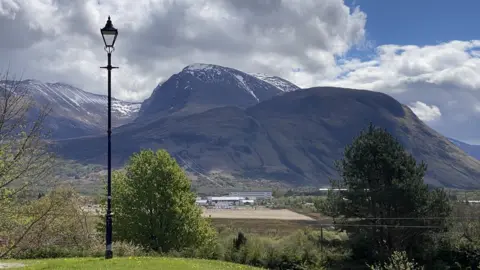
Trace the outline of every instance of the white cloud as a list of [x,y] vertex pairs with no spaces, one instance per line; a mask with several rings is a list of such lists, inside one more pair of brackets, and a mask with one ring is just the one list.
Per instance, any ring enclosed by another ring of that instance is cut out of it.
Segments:
[[427,119],[438,109],[437,120],[428,123],[446,135],[464,139],[475,138],[479,132],[476,127],[480,117],[476,107],[480,102],[480,40],[468,41],[453,41],[421,47],[413,45],[402,46],[393,44],[379,46],[370,51],[371,57],[364,59],[346,58],[351,48],[370,50],[375,41],[365,39],[367,15],[359,7],[347,7],[342,0],[286,0],[280,1],[238,0],[136,0],[0,0],[0,46],[1,72],[9,63],[14,72],[24,73],[23,77],[35,78],[45,81],[62,81],[95,93],[106,94],[106,72],[98,67],[105,65],[106,59],[99,30],[104,25],[107,16],[111,15],[114,24],[120,31],[112,62],[121,68],[113,71],[113,92],[115,97],[127,100],[142,100],[149,96],[155,86],[190,63],[203,62],[224,65],[250,72],[268,73],[286,78],[304,87],[327,85],[376,90],[390,94],[405,104],[414,104],[418,111],[420,100],[429,110],[418,114]]
[[412,110],[417,116],[420,120],[428,122],[431,121],[437,120],[441,117],[441,113],[439,108],[438,107],[434,105],[430,105],[430,106],[422,102],[418,101],[417,101],[409,105]]
[[[480,103],[480,39],[471,41],[452,41],[445,43],[421,47],[415,46],[382,45],[376,48],[375,53],[370,59],[362,61],[358,59],[344,59],[337,64],[338,73],[326,78],[315,77],[314,84],[318,84],[366,89],[384,92],[391,95],[403,103],[413,105],[418,116],[429,122],[429,125],[448,136],[466,140],[475,140],[479,138],[479,130],[476,123],[480,122],[480,115],[475,107]],[[425,104],[435,104],[433,110],[421,105],[418,100]],[[308,73],[300,76],[309,77]]]
[[111,15],[114,26],[119,29],[117,47],[112,58],[113,64],[121,67],[113,73],[114,95],[118,98],[130,100],[141,100],[149,96],[156,84],[192,62],[206,62],[229,66],[253,72],[264,72],[284,76],[290,74],[293,67],[299,67],[310,73],[331,73],[331,67],[335,65],[335,56],[344,54],[353,46],[360,44],[364,40],[366,15],[358,9],[350,9],[340,0],[252,1],[220,0],[216,1],[196,0],[134,0],[0,0],[0,24],[5,25],[0,31],[0,58],[11,62],[14,71],[19,72],[25,69],[25,76],[47,81],[63,81],[95,93],[105,93],[105,71],[97,68],[104,65],[106,59],[99,30],[105,24],[106,16]]

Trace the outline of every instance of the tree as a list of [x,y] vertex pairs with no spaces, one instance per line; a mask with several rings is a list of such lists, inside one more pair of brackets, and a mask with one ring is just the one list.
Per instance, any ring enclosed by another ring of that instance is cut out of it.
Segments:
[[[8,72],[0,76],[0,218],[0,235],[10,235],[11,224],[15,223],[15,214],[23,209],[19,201],[29,197],[35,198],[38,192],[33,189],[46,185],[50,178],[54,162],[54,155],[48,151],[46,139],[49,132],[44,127],[44,122],[50,110],[48,106],[38,106],[27,89],[21,86],[20,80],[10,79]],[[33,225],[38,221],[34,216],[27,220]],[[25,230],[22,234],[27,234],[33,226],[24,226]]]
[[332,187],[347,189],[334,193],[330,193],[328,205],[330,210],[334,209],[336,214],[341,217],[339,227],[349,232],[354,256],[363,259],[384,261],[396,250],[405,250],[409,256],[421,257],[429,242],[431,233],[442,230],[451,211],[447,196],[443,190],[435,189],[431,192],[423,180],[428,165],[422,162],[418,164],[412,155],[408,154],[397,140],[385,130],[377,128],[371,124],[351,144],[345,147],[344,158],[335,163],[341,179],[336,181],[332,181]]
[[53,154],[48,151],[46,140],[48,132],[44,127],[44,122],[50,111],[49,106],[38,106],[27,89],[21,86],[20,81],[10,79],[7,73],[0,77],[0,190],[9,188],[14,194],[22,191],[44,180],[50,175],[53,162]]
[[44,250],[50,248],[57,248],[55,249],[67,248],[71,250],[85,250],[92,247],[95,243],[94,232],[88,231],[87,213],[81,208],[79,195],[71,187],[66,186],[62,187],[57,187],[38,199],[29,201],[17,207],[15,213],[12,213],[15,218],[9,219],[10,226],[8,238],[9,244],[5,250],[0,249],[0,258],[11,255],[16,255],[28,253],[40,253]]
[[115,228],[113,232],[116,239],[135,243],[156,251],[167,252],[174,250],[180,250],[192,247],[200,247],[213,239],[214,231],[207,221],[201,215],[201,209],[195,205],[195,194],[190,191],[191,184],[185,173],[171,156],[164,150],[153,151],[147,150],[135,154],[131,157],[124,171],[116,171],[113,176],[113,187],[114,201],[112,202],[113,220]]

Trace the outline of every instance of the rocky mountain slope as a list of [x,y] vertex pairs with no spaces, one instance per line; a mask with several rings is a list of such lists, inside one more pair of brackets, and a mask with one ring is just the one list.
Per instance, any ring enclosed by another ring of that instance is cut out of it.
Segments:
[[[48,105],[52,110],[46,121],[47,128],[51,130],[52,137],[57,139],[62,138],[68,138],[95,134],[99,134],[106,130],[107,120],[107,96],[94,94],[82,90],[67,84],[59,83],[45,83],[35,80],[26,80],[14,83],[18,83],[17,87],[26,89],[34,99],[39,106]],[[140,103],[133,103],[112,99],[112,126],[119,126],[130,122],[136,117],[140,107]]]
[[278,88],[283,92],[289,92],[297,90],[301,88],[296,85],[284,79],[277,76],[272,76],[264,74],[256,73],[251,73],[250,75],[256,78],[264,81]]
[[260,102],[282,93],[299,89],[299,87],[287,81],[277,77],[258,74],[251,75],[235,69],[216,65],[202,64],[193,64],[186,67],[180,72],[172,76],[166,81],[158,85],[154,90],[150,98],[143,103],[137,121],[143,121],[169,115],[185,115],[202,112],[214,108],[224,106],[237,106],[241,108],[252,106]]
[[[122,166],[132,153],[147,148],[165,148],[183,164],[202,174],[222,173],[245,179],[264,179],[280,181],[294,185],[314,184],[319,185],[328,184],[330,177],[337,177],[332,162],[341,157],[343,148],[371,122],[392,132],[416,158],[427,161],[429,167],[426,182],[433,185],[463,188],[480,188],[480,162],[464,153],[447,139],[428,127],[414,115],[412,111],[387,95],[376,92],[326,87],[320,87],[288,92],[271,98],[278,91],[267,85],[264,92],[239,93],[258,81],[243,75],[243,80],[238,79],[232,71],[218,70],[230,74],[219,80],[219,86],[205,82],[216,78],[197,69],[187,68],[179,75],[175,75],[156,90],[147,104],[142,105],[143,114],[160,113],[146,122],[141,120],[114,130],[112,141],[115,167]],[[62,157],[92,163],[105,164],[106,156],[105,136],[60,140],[54,147]],[[222,101],[231,106],[232,101],[218,96],[223,91],[231,91],[242,106],[233,106],[219,107],[197,113],[183,114],[173,114],[168,117],[157,117],[169,111],[172,104],[161,103],[160,96],[177,95],[170,91],[161,92],[167,82],[170,87],[178,85],[177,91],[188,92],[193,94],[178,94],[181,101],[173,106],[176,111],[191,108],[192,104],[219,105]],[[211,91],[212,101],[200,97],[198,101],[194,98],[195,88]]]
[[450,138],[449,139],[449,140],[462,150],[473,157],[479,160],[480,160],[480,145],[473,145],[463,142]]

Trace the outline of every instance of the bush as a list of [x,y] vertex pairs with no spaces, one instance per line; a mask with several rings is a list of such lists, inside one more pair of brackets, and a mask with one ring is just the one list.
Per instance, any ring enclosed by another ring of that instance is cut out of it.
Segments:
[[235,249],[239,250],[240,248],[246,244],[247,240],[243,233],[241,232],[239,232],[237,237],[233,240],[233,244],[235,248]]
[[369,266],[371,270],[422,270],[425,268],[422,266],[418,266],[413,260],[409,260],[409,259],[406,252],[402,251],[402,252],[395,251],[388,260],[388,261],[383,264],[378,264],[371,266]]
[[[48,246],[29,248],[18,250],[14,253],[11,254],[10,258],[19,259],[36,259],[59,258],[86,257],[103,257],[105,253],[105,246],[103,241],[98,241],[90,247],[86,248],[74,247]],[[124,242],[113,242],[114,251],[114,255],[118,257],[135,256],[145,256],[149,255],[142,247],[132,244]]]
[[[212,258],[217,259],[271,269],[290,269],[294,270],[313,269],[322,269],[328,262],[327,253],[320,250],[319,232],[310,231],[300,231],[280,239],[275,239],[253,235],[246,236],[242,232],[237,235],[227,234],[219,235],[216,246],[210,248],[211,252],[206,254]],[[168,255],[173,256],[205,258],[203,252],[193,252],[189,249],[182,252],[172,252]]]
[[82,250],[87,249],[93,245],[95,235],[88,230],[86,213],[81,208],[78,202],[79,198],[78,194],[70,188],[58,188],[48,193],[46,196],[39,196],[39,199],[20,202],[17,202],[15,206],[16,213],[8,217],[10,226],[1,233],[8,236],[10,245],[1,252],[5,257],[18,256],[14,254],[25,254],[20,256],[26,256],[30,257],[35,256],[46,257],[55,257],[55,254],[65,254],[69,250]]

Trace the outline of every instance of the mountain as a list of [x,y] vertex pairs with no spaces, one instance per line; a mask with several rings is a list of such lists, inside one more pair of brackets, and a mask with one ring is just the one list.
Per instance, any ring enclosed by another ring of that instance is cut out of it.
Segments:
[[[35,80],[24,80],[19,82],[15,82],[17,87],[27,90],[39,106],[48,105],[52,110],[49,116],[46,120],[46,127],[51,130],[52,137],[55,139],[68,138],[94,134],[98,134],[106,130],[107,122],[107,96],[90,93],[64,83],[45,83]],[[112,126],[116,127],[130,122],[136,117],[140,107],[140,103],[127,102],[112,98]]]
[[[279,181],[297,186],[314,184],[318,186],[328,184],[331,177],[337,177],[333,164],[335,160],[341,157],[344,146],[352,142],[353,138],[371,122],[376,125],[385,128],[400,140],[407,150],[420,160],[425,160],[428,164],[428,174],[424,180],[431,185],[464,188],[480,188],[480,162],[464,153],[447,139],[428,127],[408,108],[386,94],[371,91],[326,87],[312,88],[288,92],[257,103],[246,98],[244,104],[255,104],[249,107],[229,106],[219,107],[193,114],[184,115],[180,114],[157,118],[150,121],[138,121],[114,130],[112,139],[113,149],[113,164],[121,167],[131,154],[142,149],[166,149],[183,165],[197,173],[204,175],[222,174],[244,179],[262,179]],[[55,146],[58,153],[63,157],[91,163],[105,164],[106,147],[104,135],[58,141]],[[195,86],[206,86],[187,71],[185,79],[177,81],[184,84],[188,79]],[[230,82],[231,86],[235,81],[232,77]],[[219,87],[214,91],[219,91],[223,88]],[[176,84],[176,79],[170,83]]]
[[480,160],[480,145],[474,145],[468,144],[464,142],[459,141],[452,138],[450,138],[448,139],[458,147],[464,151],[468,154],[477,159]]
[[250,75],[255,77],[256,78],[264,81],[276,87],[282,91],[283,92],[289,92],[301,89],[296,85],[282,78],[276,76],[272,76],[264,74],[258,73],[251,73]]
[[186,67],[180,72],[172,76],[166,81],[158,85],[154,90],[150,98],[142,104],[137,121],[143,121],[169,115],[185,115],[202,112],[214,108],[224,106],[237,106],[241,108],[246,108],[255,105],[260,102],[282,93],[299,89],[299,87],[283,79],[277,77],[258,74],[253,75],[231,68],[216,65],[204,64],[193,64]]

